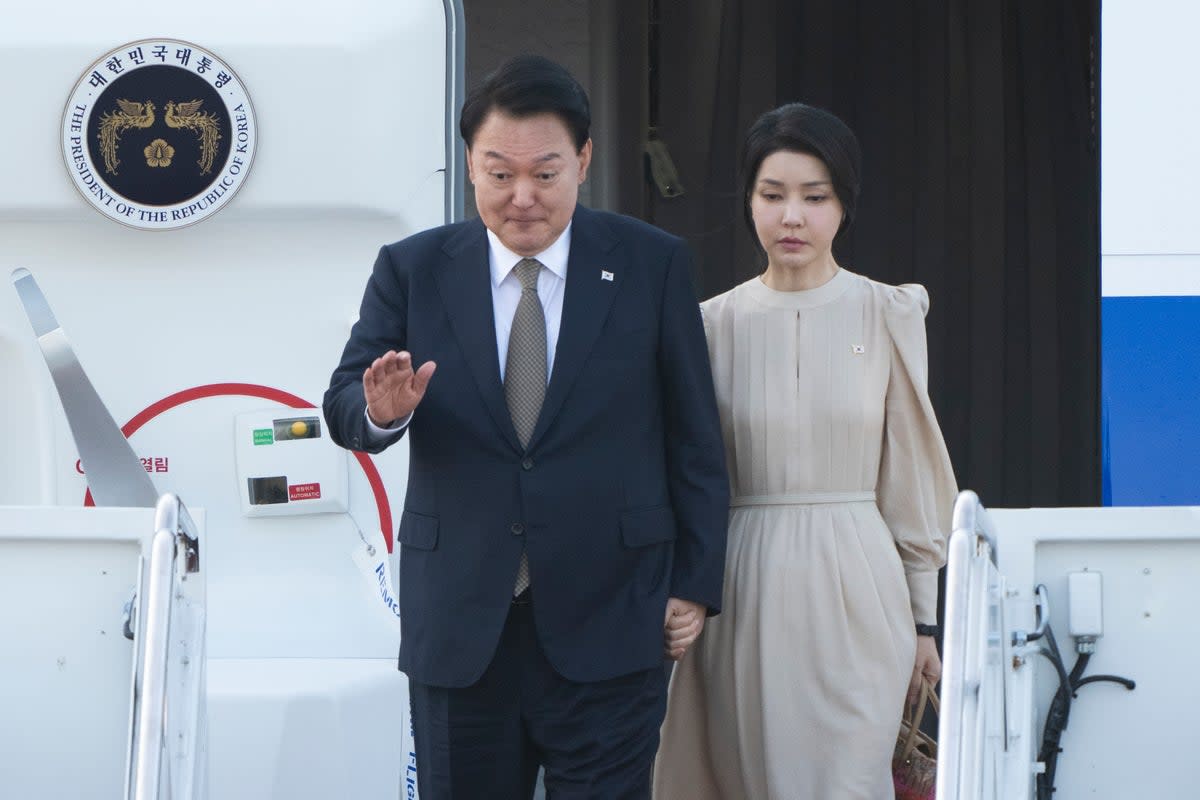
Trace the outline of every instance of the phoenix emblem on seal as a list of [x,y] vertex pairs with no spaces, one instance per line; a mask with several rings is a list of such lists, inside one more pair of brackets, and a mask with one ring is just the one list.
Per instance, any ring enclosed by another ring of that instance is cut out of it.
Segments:
[[[162,119],[169,128],[189,131],[197,137],[200,145],[200,157],[197,162],[202,175],[211,172],[221,134],[220,129],[220,118],[214,113],[199,110],[204,100],[193,100],[185,102],[167,101]],[[106,112],[101,117],[98,135],[107,173],[117,176],[120,163],[118,152],[122,133],[131,128],[149,128],[156,123],[156,107],[152,101],[136,102],[124,98],[116,101],[119,110]]]
[[199,111],[204,100],[193,100],[188,102],[178,102],[170,101],[166,104],[164,120],[170,128],[189,130],[199,136],[201,155],[197,163],[201,170],[201,174],[210,173],[217,150],[217,144],[220,138],[220,121],[216,114]]
[[154,124],[155,118],[155,105],[150,101],[136,102],[125,99],[117,99],[117,104],[120,110],[113,112],[105,112],[101,117],[98,135],[105,164],[105,171],[114,175],[118,174],[117,168],[120,163],[117,152],[121,134],[129,128],[147,128]]

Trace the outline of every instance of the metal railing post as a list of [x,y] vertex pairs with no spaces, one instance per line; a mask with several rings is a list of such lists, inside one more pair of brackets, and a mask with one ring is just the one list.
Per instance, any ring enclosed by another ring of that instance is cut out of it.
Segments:
[[148,568],[146,601],[143,605],[146,615],[143,679],[137,724],[133,795],[138,800],[156,799],[160,780],[161,759],[164,739],[164,722],[166,679],[166,647],[169,630],[172,574],[174,563],[174,534],[160,527],[154,536]]
[[136,655],[140,660],[136,673],[141,679],[134,684],[137,700],[132,741],[132,763],[128,800],[157,800],[163,779],[162,768],[165,739],[168,658],[171,629],[172,607],[176,572],[197,572],[199,556],[194,524],[178,497],[170,493],[162,495],[156,506],[155,529],[143,583],[144,596],[140,598],[140,606]]
[[983,553],[995,565],[996,540],[995,531],[976,493],[968,490],[960,493],[956,499],[953,515],[953,529],[948,546],[945,599],[945,624],[943,642],[942,700],[938,734],[939,752],[936,792],[937,800],[960,800],[963,777],[962,771],[965,741],[963,698],[971,691],[978,692],[981,675],[967,675],[973,661],[967,650],[972,606],[970,590],[975,562]]

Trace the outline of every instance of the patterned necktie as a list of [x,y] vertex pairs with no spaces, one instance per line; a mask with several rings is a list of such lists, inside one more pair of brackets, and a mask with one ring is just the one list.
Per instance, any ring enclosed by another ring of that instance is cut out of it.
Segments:
[[[524,258],[513,268],[523,288],[512,322],[505,369],[505,396],[512,420],[522,446],[527,446],[541,410],[547,385],[547,350],[545,317],[537,291],[537,283],[542,265],[536,259]],[[513,595],[520,594],[529,584],[529,573],[527,557],[523,551]]]

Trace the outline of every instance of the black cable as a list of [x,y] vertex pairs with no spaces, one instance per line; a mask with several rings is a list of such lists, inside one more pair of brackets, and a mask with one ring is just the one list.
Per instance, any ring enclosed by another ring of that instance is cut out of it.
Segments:
[[1113,675],[1096,675],[1083,678],[1083,674],[1090,660],[1090,653],[1079,653],[1069,675],[1067,672],[1050,626],[1047,624],[1044,649],[1040,651],[1054,665],[1059,676],[1059,685],[1047,712],[1039,758],[1044,765],[1044,772],[1036,777],[1037,800],[1049,800],[1054,792],[1058,758],[1062,750],[1060,742],[1068,723],[1072,701],[1078,688],[1090,683],[1111,682],[1120,684],[1130,691],[1137,685],[1133,680]]
[[[1042,745],[1038,757],[1045,767],[1045,771],[1036,777],[1037,800],[1049,800],[1054,791],[1054,778],[1061,736],[1067,725],[1072,697],[1072,678],[1067,673],[1051,627],[1047,623],[1044,648],[1039,651],[1054,665],[1059,676],[1059,686],[1049,707],[1043,729]],[[1078,659],[1071,672],[1082,669]],[[1081,654],[1080,660],[1087,657]]]
[[1069,676],[1070,684],[1073,690],[1078,686],[1082,673],[1085,671],[1087,664],[1090,661],[1091,653],[1080,653],[1078,656]]
[[1074,689],[1090,683],[1103,682],[1110,682],[1122,685],[1128,690],[1134,690],[1136,687],[1136,682],[1130,679],[1119,676],[1101,674],[1087,677],[1074,683]]
[[1079,654],[1070,674],[1065,676],[1062,667],[1062,659],[1052,634],[1047,640],[1052,646],[1057,664],[1060,666],[1060,684],[1051,705],[1043,735],[1043,746],[1040,760],[1045,764],[1045,771],[1038,777],[1047,788],[1047,798],[1053,793],[1057,767],[1057,759],[1062,750],[1060,743],[1062,735],[1068,724],[1072,701],[1076,695],[1074,689],[1090,658],[1090,653]]
[[1045,628],[1045,643],[1043,647],[1040,651],[1054,666],[1059,676],[1060,686],[1060,690],[1065,686],[1070,686],[1071,682],[1071,678],[1067,673],[1051,627],[1048,623]]
[[1048,613],[1045,608],[1044,600],[1047,590],[1044,584],[1038,584],[1035,588],[1037,623],[1037,628],[1032,632],[1025,634],[1025,641],[1029,642],[1041,639],[1049,630],[1049,624],[1042,625],[1043,614]]

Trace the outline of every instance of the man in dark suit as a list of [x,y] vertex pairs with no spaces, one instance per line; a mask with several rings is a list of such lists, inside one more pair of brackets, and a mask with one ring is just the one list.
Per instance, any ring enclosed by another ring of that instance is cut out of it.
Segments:
[[409,676],[421,800],[531,797],[539,764],[551,798],[645,798],[665,705],[663,657],[680,658],[721,603],[728,497],[724,457],[705,341],[684,242],[636,220],[576,205],[592,154],[588,97],[565,69],[540,57],[526,56],[507,61],[468,97],[460,119],[480,219],[422,232],[380,250],[355,325],[323,403],[330,434],[343,447],[377,453],[408,433],[410,474],[400,528],[401,669]]

